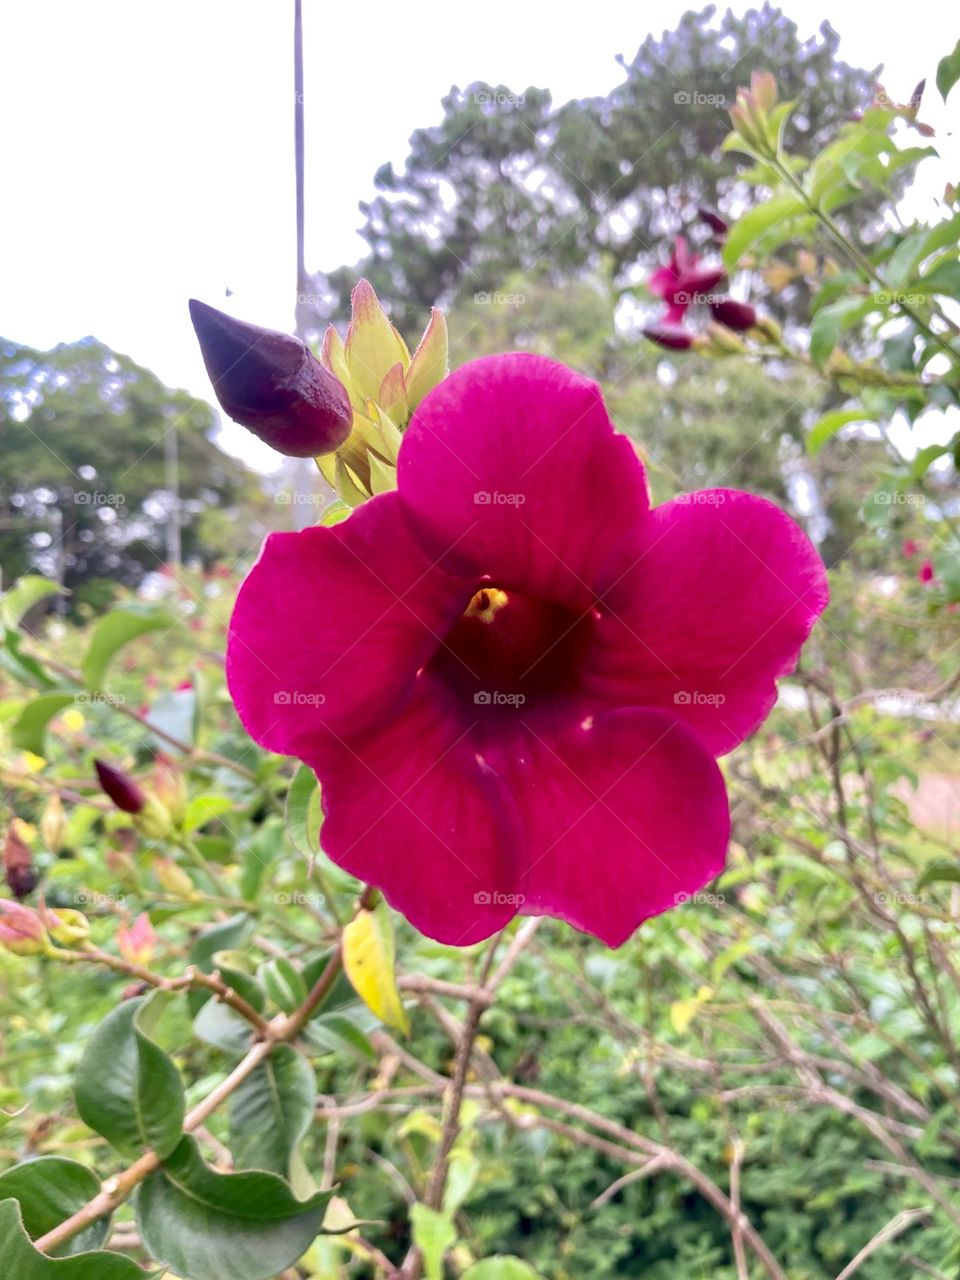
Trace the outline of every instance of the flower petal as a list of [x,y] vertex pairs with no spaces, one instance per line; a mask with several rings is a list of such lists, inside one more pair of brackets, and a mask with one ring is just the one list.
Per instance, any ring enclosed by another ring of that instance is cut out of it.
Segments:
[[695,728],[714,755],[730,751],[762,722],[776,701],[776,679],[793,670],[802,645],[829,599],[825,567],[814,546],[796,523],[772,503],[747,493],[718,489],[685,495],[649,512],[627,562],[611,568],[596,629],[596,643],[588,655],[583,676],[584,688],[610,706],[638,705],[666,707]]
[[662,711],[632,709],[608,714],[559,730],[526,720],[524,747],[512,750],[491,746],[485,753],[490,763],[508,782],[523,822],[525,867],[518,883],[523,913],[554,915],[616,947],[622,944],[644,920],[681,902],[721,872],[729,838],[729,814],[723,776],[695,734],[673,715]]
[[373,722],[391,713],[411,695],[419,668],[429,659],[469,600],[471,591],[428,561],[414,543],[405,524],[396,492],[371,499],[339,525],[269,535],[259,558],[241,588],[231,621],[227,657],[227,675],[230,691],[244,725],[256,740],[273,751],[302,756],[326,726],[343,736],[361,733]]
[[613,430],[597,385],[552,360],[523,352],[475,360],[453,373],[428,395],[414,414],[398,458],[399,491],[416,533],[427,551],[455,571],[489,577],[497,586],[517,588],[571,604],[590,599],[594,574],[649,503],[643,467],[630,442]]
[[319,774],[325,819],[320,840],[335,863],[382,890],[391,904],[425,935],[450,945],[468,945],[496,933],[516,912],[517,826],[508,792],[476,755],[471,722],[454,706],[452,696],[428,674],[423,676],[405,713],[366,736],[348,743],[329,739],[309,762]]

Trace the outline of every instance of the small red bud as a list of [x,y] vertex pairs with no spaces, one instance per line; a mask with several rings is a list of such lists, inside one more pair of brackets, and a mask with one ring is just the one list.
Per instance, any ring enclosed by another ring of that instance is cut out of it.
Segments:
[[728,223],[715,211],[707,207],[698,207],[698,213],[699,217],[704,223],[710,227],[717,237],[722,238],[726,236],[728,229]]
[[310,457],[335,451],[350,435],[353,414],[345,387],[319,363],[307,346],[294,336],[242,322],[194,299],[188,304],[204,362],[218,400],[225,413],[281,453],[295,457]]
[[711,304],[711,313],[718,322],[735,331],[746,331],[753,327],[756,323],[757,318],[755,309],[749,304],[728,298]]
[[124,772],[101,760],[95,760],[94,764],[101,788],[119,809],[130,814],[139,814],[146,806],[146,796],[137,784]]
[[674,326],[659,324],[654,324],[643,329],[643,335],[652,342],[661,347],[672,350],[687,350],[693,345],[693,334],[680,326]]

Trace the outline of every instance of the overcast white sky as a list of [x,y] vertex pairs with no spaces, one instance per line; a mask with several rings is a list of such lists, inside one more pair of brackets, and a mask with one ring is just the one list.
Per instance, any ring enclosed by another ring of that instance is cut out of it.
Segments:
[[[0,7],[0,89],[4,178],[0,209],[0,334],[43,348],[91,334],[152,369],[168,384],[211,395],[188,320],[186,301],[191,294],[269,327],[292,329],[295,290],[292,143],[292,0],[34,0]],[[552,90],[555,101],[606,92],[623,77],[614,55],[632,55],[649,30],[673,26],[689,4],[673,1],[593,0],[585,6],[537,0],[491,0],[457,6],[445,0],[304,1],[308,269],[331,268],[362,256],[357,201],[371,196],[373,171],[386,159],[402,162],[411,131],[440,120],[439,99],[453,85],[483,79],[522,90],[532,83]],[[924,212],[934,215],[932,194],[960,175],[957,141],[932,83],[937,61],[955,42],[944,4],[928,0],[880,4],[843,0],[785,0],[783,7],[809,36],[826,16],[841,34],[844,59],[868,67],[884,62],[888,90],[903,101],[923,74],[930,78],[922,115],[938,128],[937,145],[952,158],[924,180]],[[232,425],[223,442],[236,446],[247,434]]]

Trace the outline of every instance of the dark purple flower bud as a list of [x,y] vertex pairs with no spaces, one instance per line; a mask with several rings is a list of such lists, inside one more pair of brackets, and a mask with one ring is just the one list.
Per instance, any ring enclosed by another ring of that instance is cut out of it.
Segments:
[[351,431],[352,411],[348,395],[342,384],[322,366],[303,342],[294,336],[239,321],[199,301],[190,300],[190,312],[209,376],[221,408],[235,421],[251,430],[257,437],[286,456],[309,457],[332,452],[344,443]]
[[728,229],[728,223],[715,211],[707,207],[699,207],[698,212],[699,218],[707,225],[708,225],[717,237],[722,238],[726,236]]
[[699,268],[680,275],[671,294],[667,299],[668,303],[685,305],[706,302],[713,291],[725,278],[725,269],[721,267]]
[[710,308],[712,315],[718,322],[735,331],[747,331],[756,325],[757,317],[754,307],[747,303],[728,298],[712,303]]
[[12,895],[19,900],[30,895],[38,884],[38,877],[33,864],[31,852],[21,833],[19,819],[14,818],[8,827],[3,852],[4,877]]
[[662,324],[654,324],[643,329],[643,335],[652,342],[661,347],[672,350],[687,350],[693,345],[694,335],[682,327]]
[[95,760],[94,765],[101,788],[119,809],[130,814],[139,814],[146,806],[146,796],[137,784],[124,772],[101,760]]

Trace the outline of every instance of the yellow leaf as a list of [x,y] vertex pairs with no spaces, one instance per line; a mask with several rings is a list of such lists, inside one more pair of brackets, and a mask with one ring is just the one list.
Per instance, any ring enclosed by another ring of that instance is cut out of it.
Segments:
[[61,714],[61,720],[65,728],[72,732],[78,733],[83,730],[85,723],[85,718],[82,712],[75,708],[69,708]]
[[700,1009],[712,997],[713,991],[711,987],[701,986],[695,997],[671,1003],[669,1014],[672,1027],[679,1034],[684,1035]]
[[396,984],[393,924],[386,904],[381,900],[373,910],[362,909],[343,931],[344,968],[348,978],[359,996],[384,1023],[407,1034],[409,1026]]

